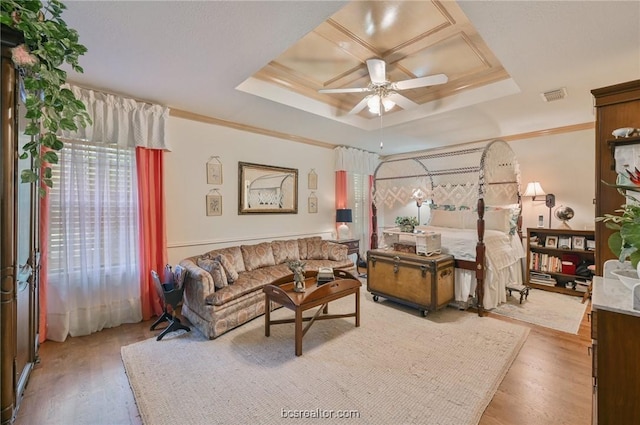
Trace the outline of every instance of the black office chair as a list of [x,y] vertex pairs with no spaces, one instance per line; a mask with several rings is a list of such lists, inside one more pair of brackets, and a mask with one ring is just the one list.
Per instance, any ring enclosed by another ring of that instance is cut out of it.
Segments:
[[154,270],[151,271],[152,280],[163,305],[163,314],[151,325],[150,330],[154,330],[157,326],[165,321],[170,323],[157,337],[157,341],[160,341],[167,333],[179,330],[191,331],[189,327],[182,324],[176,314],[176,310],[183,297],[184,287],[183,282],[186,271],[180,266],[176,266],[175,274],[177,278],[173,282],[161,283],[158,273]]

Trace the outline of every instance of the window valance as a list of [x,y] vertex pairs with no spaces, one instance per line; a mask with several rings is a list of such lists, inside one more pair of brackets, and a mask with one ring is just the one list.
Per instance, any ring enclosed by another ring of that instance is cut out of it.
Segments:
[[341,146],[334,149],[335,155],[335,171],[344,171],[351,172],[363,175],[373,175],[379,162],[379,155],[358,149]]
[[93,123],[85,128],[80,128],[76,131],[61,131],[60,137],[71,139],[82,140],[98,144],[116,144],[122,147],[142,147],[152,149],[170,150],[167,139],[167,125],[169,114],[169,107],[141,102],[135,100],[67,84],[65,87],[71,90],[77,98],[84,103]]

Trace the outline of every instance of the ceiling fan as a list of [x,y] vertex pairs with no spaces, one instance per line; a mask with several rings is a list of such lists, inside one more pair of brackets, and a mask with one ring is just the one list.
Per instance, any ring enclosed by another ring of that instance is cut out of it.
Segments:
[[448,82],[448,77],[444,74],[438,74],[417,78],[395,82],[388,81],[386,78],[386,61],[379,59],[368,59],[366,62],[371,82],[367,87],[357,88],[327,89],[320,89],[318,93],[371,93],[360,101],[348,114],[357,114],[366,107],[369,107],[370,112],[381,115],[382,111],[388,111],[397,104],[404,109],[409,109],[419,105],[404,96],[400,95],[397,91],[442,84]]

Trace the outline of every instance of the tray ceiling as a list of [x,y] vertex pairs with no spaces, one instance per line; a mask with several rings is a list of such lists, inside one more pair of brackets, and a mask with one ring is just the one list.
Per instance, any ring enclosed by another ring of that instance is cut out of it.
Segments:
[[[420,106],[415,111],[405,110],[397,105],[385,114],[384,124],[390,125],[427,116],[443,109],[443,99],[458,95],[456,105],[449,105],[449,109],[508,95],[518,90],[515,84],[502,84],[491,90],[485,89],[492,84],[511,78],[455,2],[354,2],[347,5],[301,39],[239,86],[240,90],[274,101],[363,128],[379,125],[378,115],[364,109],[356,116],[349,116],[349,111],[365,97],[367,93],[319,94],[318,89],[367,87],[370,82],[366,60],[372,58],[382,58],[387,64],[387,80],[394,82],[442,73],[448,76],[448,83],[441,85],[404,90],[400,93]],[[471,93],[481,87],[486,87],[480,95]]]

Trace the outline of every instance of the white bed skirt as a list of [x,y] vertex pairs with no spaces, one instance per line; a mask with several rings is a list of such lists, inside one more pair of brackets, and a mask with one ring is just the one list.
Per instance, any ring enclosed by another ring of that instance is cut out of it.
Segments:
[[[508,283],[522,283],[522,263],[519,259],[518,261],[509,266],[497,271],[486,269],[484,297],[482,306],[486,309],[492,309],[496,307],[500,304],[506,302],[506,287]],[[477,282],[475,275],[475,271],[455,268],[455,300],[464,303],[468,303],[470,297],[475,297]]]

